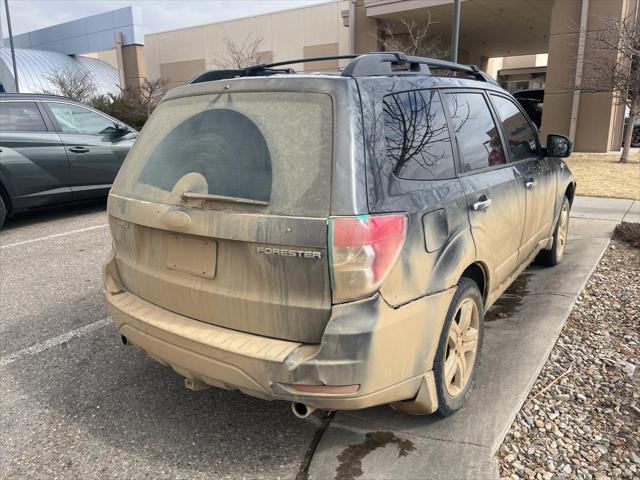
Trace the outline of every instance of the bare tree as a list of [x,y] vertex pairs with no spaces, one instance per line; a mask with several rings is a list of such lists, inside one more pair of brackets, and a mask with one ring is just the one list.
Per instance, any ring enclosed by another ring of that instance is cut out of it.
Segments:
[[141,102],[147,117],[149,116],[167,92],[168,86],[168,80],[161,78],[154,80],[149,80],[145,78],[138,90],[141,97]]
[[616,102],[627,107],[630,113],[629,125],[624,140],[624,146],[619,162],[627,163],[635,120],[640,116],[640,13],[620,19],[604,17],[599,19],[603,24],[602,29],[587,35],[586,40],[589,47],[589,54],[584,59],[584,78],[580,85],[574,86],[578,91],[613,93]]
[[443,116],[432,106],[434,102],[440,102],[436,90],[415,90],[403,95],[392,95],[384,101],[384,109],[386,132],[387,159],[394,163],[392,170],[395,175],[401,177],[406,166],[413,161],[418,165],[432,174],[439,164],[447,155],[444,148],[438,148],[437,143],[448,144],[449,140],[448,128]]
[[378,40],[386,51],[396,51],[403,52],[409,55],[423,56],[442,59],[448,58],[449,54],[449,48],[444,46],[439,35],[434,35],[432,32],[433,27],[437,22],[432,20],[431,15],[427,15],[424,21],[419,23],[414,20],[407,20],[402,17],[399,21],[399,31],[395,29],[392,24],[388,23],[383,28]]
[[95,85],[92,79],[91,74],[88,70],[78,70],[67,67],[47,77],[53,86],[55,90],[47,90],[45,93],[65,96],[79,102],[88,102],[94,96],[96,89]]
[[91,99],[91,103],[94,107],[138,129],[141,128],[167,91],[168,81],[164,79],[150,80],[144,79],[139,86],[130,86],[126,88],[121,88],[117,95],[111,94],[98,96]]
[[223,42],[225,50],[223,54],[213,59],[213,63],[221,68],[228,69],[242,69],[250,66],[270,62],[267,52],[260,51],[263,40],[261,37],[249,35],[240,43],[235,43],[228,38],[224,38]]

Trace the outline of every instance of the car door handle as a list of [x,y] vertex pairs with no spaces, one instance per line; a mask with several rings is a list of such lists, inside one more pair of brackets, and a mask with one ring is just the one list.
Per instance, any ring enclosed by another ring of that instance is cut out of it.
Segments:
[[77,146],[75,147],[71,147],[70,146],[69,151],[76,153],[86,153],[90,151],[88,148],[84,147]]
[[531,190],[535,188],[537,185],[537,181],[536,181],[532,178],[531,178],[525,182],[525,186],[526,188]]
[[472,207],[474,211],[478,211],[487,209],[491,204],[492,200],[485,197],[487,196],[483,196],[478,199],[479,201],[474,203]]

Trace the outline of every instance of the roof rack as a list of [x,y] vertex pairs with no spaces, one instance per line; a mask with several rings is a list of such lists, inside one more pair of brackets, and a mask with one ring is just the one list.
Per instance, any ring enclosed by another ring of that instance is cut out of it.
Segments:
[[436,70],[444,70],[464,73],[476,80],[496,84],[498,83],[487,74],[474,65],[465,65],[432,58],[413,56],[408,56],[401,52],[372,52],[367,54],[355,55],[343,55],[307,58],[251,66],[243,69],[214,70],[206,72],[197,76],[188,83],[190,84],[241,77],[266,76],[278,74],[290,74],[297,73],[291,68],[274,68],[293,64],[345,59],[352,60],[340,74],[344,77],[356,77],[394,75],[405,73],[414,73],[426,75],[432,75],[430,67]]

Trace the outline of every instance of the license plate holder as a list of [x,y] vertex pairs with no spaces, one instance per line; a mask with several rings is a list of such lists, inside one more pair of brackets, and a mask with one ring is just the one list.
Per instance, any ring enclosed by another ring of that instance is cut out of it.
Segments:
[[169,236],[166,260],[167,268],[209,279],[215,279],[217,257],[217,242],[211,239],[175,234]]

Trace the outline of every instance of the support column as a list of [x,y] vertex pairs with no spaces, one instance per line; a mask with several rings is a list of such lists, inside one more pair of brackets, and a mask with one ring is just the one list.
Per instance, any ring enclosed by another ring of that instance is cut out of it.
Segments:
[[139,87],[145,78],[144,49],[142,45],[133,44],[131,45],[123,45],[122,48],[123,72],[125,87]]
[[612,93],[581,93],[575,96],[573,90],[577,74],[578,54],[580,41],[579,28],[583,12],[582,8],[587,8],[585,61],[588,65],[590,56],[596,53],[590,48],[588,36],[602,27],[601,16],[623,18],[628,11],[631,0],[554,0],[551,16],[548,59],[542,127],[543,140],[549,132],[570,135],[572,110],[577,114],[575,122],[575,150],[586,152],[603,152],[620,149],[621,127],[624,111],[615,104]]
[[482,70],[486,72],[488,65],[489,61],[489,57],[483,55],[479,52],[470,52],[465,50],[459,49],[458,52],[458,63],[476,65]]
[[355,31],[353,34],[355,45],[354,53],[358,54],[382,50],[378,41],[379,31],[379,25],[377,19],[367,17],[366,12],[366,8],[364,4],[364,0],[354,0],[355,4],[353,8],[355,19],[353,27]]

